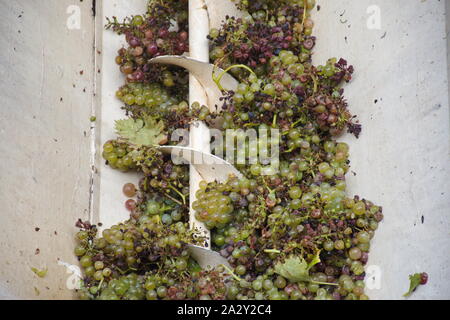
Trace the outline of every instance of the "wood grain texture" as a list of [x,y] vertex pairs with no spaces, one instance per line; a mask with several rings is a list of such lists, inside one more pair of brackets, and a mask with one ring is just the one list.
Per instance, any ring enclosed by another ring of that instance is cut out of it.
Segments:
[[[77,263],[73,253],[75,222],[78,218],[88,219],[89,208],[91,171],[90,164],[90,119],[93,96],[94,61],[93,54],[94,33],[91,1],[75,1],[81,12],[81,30],[68,30],[66,22],[68,17],[67,8],[75,2],[67,0],[25,0],[13,1],[1,0],[0,39],[0,85],[2,102],[0,108],[0,205],[2,209],[0,217],[0,298],[51,299],[61,299],[72,298],[74,292],[67,290],[66,283],[69,276],[65,267],[58,265],[58,259],[73,264]],[[40,269],[49,268],[46,278],[40,279],[30,270],[31,266]]]
[[[74,221],[78,218],[88,219],[90,205],[95,215],[94,220],[113,224],[127,216],[120,196],[121,184],[134,178],[98,165],[102,175],[101,185],[98,174],[92,175],[91,164],[101,162],[98,151],[94,162],[91,153],[91,112],[97,111],[99,127],[95,147],[113,137],[112,120],[123,117],[119,103],[114,97],[114,92],[123,81],[113,60],[116,50],[124,40],[105,32],[100,56],[93,48],[96,29],[98,37],[103,31],[101,18],[94,27],[91,1],[49,0],[0,0],[0,45],[0,85],[2,102],[0,106],[0,203],[2,210],[0,217],[0,298],[51,299],[71,299],[74,293],[65,286],[69,276],[65,267],[58,265],[58,260],[76,265],[73,248]],[[356,193],[383,206],[386,218],[380,226],[373,243],[369,265],[379,267],[381,288],[368,291],[373,299],[399,299],[408,288],[408,274],[425,271],[430,274],[430,282],[415,293],[411,299],[449,299],[450,258],[448,254],[450,221],[449,123],[449,14],[449,1],[389,0],[329,1],[320,0],[321,10],[313,12],[318,40],[315,63],[323,63],[331,56],[346,57],[356,68],[355,80],[345,88],[350,107],[358,115],[364,130],[359,141],[347,135],[341,139],[350,143],[352,168],[356,175],[348,174],[349,193]],[[140,12],[145,1],[107,0],[108,6],[102,14],[121,16]],[[373,3],[381,8],[382,30],[367,30],[367,9]],[[81,30],[67,30],[67,6],[77,4],[81,10]],[[50,269],[47,276],[41,280],[31,271],[31,267]],[[95,87],[102,90],[102,96],[93,97]],[[93,180],[95,193],[92,198],[89,190]],[[102,107],[95,110],[101,101]]]

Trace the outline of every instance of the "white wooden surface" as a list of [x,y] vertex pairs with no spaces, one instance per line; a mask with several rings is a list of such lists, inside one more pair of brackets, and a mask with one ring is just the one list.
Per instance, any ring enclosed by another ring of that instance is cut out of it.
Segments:
[[[122,102],[116,98],[115,93],[125,83],[125,79],[118,66],[115,62],[115,58],[119,49],[126,45],[125,36],[119,36],[112,31],[103,31],[101,42],[102,46],[102,59],[100,63],[103,71],[101,75],[101,83],[98,90],[101,94],[101,107],[98,111],[99,116],[98,145],[98,157],[101,157],[102,146],[106,141],[117,138],[114,128],[114,121],[125,118],[125,112],[120,108],[124,106]],[[105,165],[105,163],[102,159],[99,168],[99,184],[96,190],[99,194],[99,208],[95,211],[97,221],[101,221],[104,227],[109,227],[117,223],[125,220],[129,218],[129,213],[125,208],[124,204],[127,199],[122,192],[122,188],[124,184],[129,182],[138,183],[139,179],[138,174],[128,173],[124,174]],[[116,16],[121,21],[126,17],[132,15],[141,14],[146,12],[146,0],[140,0],[126,1],[122,0],[109,0],[105,1],[98,1],[102,8],[99,8],[99,21],[101,13],[102,20],[102,24],[98,26],[99,30],[103,30],[103,27],[106,23],[106,17]]]
[[[1,96],[0,115],[0,208],[0,298],[51,299],[61,299],[72,298],[74,292],[67,290],[66,282],[70,275],[65,267],[58,265],[58,260],[73,264],[77,262],[73,254],[74,225],[78,218],[89,219],[89,191],[91,175],[90,162],[90,119],[93,96],[93,44],[94,40],[91,1],[51,0],[20,0],[16,1],[0,0],[0,46],[0,92]],[[80,8],[80,30],[69,30],[66,23],[71,14],[67,14],[68,6],[74,4]],[[46,278],[38,278],[31,270],[31,266],[40,269],[49,268]],[[37,233],[34,228],[41,228]],[[41,251],[35,255],[36,249]]]
[[[425,271],[430,275],[429,283],[418,290],[410,299],[450,299],[450,234],[449,105],[447,52],[448,36],[446,30],[445,3],[450,1],[390,0],[357,0],[328,1],[320,0],[321,10],[314,13],[318,42],[315,59],[317,63],[324,63],[327,58],[334,56],[347,58],[356,68],[354,80],[345,88],[351,111],[358,115],[364,129],[359,141],[348,135],[343,139],[350,144],[351,166],[356,175],[348,174],[350,193],[360,195],[384,207],[385,219],[376,234],[372,247],[369,265],[379,266],[381,285],[379,289],[368,290],[372,299],[400,299],[409,286],[408,274]],[[380,8],[381,30],[367,29],[368,7],[376,4]]]

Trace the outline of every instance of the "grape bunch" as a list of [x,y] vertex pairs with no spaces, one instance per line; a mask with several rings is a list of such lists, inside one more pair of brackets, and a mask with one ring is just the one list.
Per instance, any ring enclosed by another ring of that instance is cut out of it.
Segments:
[[[76,236],[78,244],[74,252],[79,257],[81,266],[85,276],[82,289],[80,291],[82,298],[114,300],[119,299],[133,300],[146,298],[153,301],[156,297],[165,298],[165,290],[170,292],[176,281],[185,281],[194,276],[199,276],[198,267],[187,249],[187,243],[201,243],[202,239],[194,235],[194,231],[189,231],[183,215],[177,217],[178,222],[164,223],[160,215],[162,211],[172,210],[172,217],[177,209],[169,199],[155,199],[145,204],[146,212],[131,216],[130,220],[103,230],[100,236],[96,227],[86,222],[78,221],[77,226],[81,229]],[[131,187],[127,185],[124,189],[129,192]],[[223,285],[221,280],[218,290]],[[159,270],[164,270],[164,276]],[[155,288],[157,295],[153,295]]]
[[126,143],[121,142],[117,140],[111,141],[105,143],[103,147],[103,157],[111,168],[120,170],[125,172],[136,168],[137,165],[133,158],[130,154],[133,150],[131,146]]
[[347,128],[359,126],[353,122],[353,117],[348,109],[347,103],[343,95],[342,83],[350,81],[354,70],[352,66],[348,66],[346,60],[340,59],[337,63],[335,58],[329,60],[325,66],[314,67],[309,63],[301,63],[299,56],[290,51],[282,50],[279,55],[271,58],[268,63],[270,74],[263,78],[259,77],[254,73],[250,73],[246,79],[242,80],[235,92],[230,92],[224,100],[222,108],[219,113],[210,118],[214,119],[221,118],[223,129],[233,129],[266,125],[284,130],[301,126],[313,125],[323,131],[328,131],[335,136],[339,135]]
[[196,197],[197,200],[193,202],[193,209],[197,212],[196,217],[200,222],[204,222],[209,229],[219,226],[223,226],[230,222],[232,219],[231,213],[233,212],[234,208],[232,204],[232,198],[224,193],[230,190],[225,187],[220,187],[216,190],[207,190],[206,184],[202,184],[197,192]]
[[[231,292],[229,298],[245,298],[278,299],[344,298],[349,299],[366,299],[363,288],[364,266],[367,262],[370,242],[379,223],[383,218],[381,208],[360,197],[348,198],[345,193],[345,181],[333,185],[327,182],[306,184],[301,181],[295,185],[282,176],[260,177],[250,180],[233,178],[225,184],[209,183],[203,182],[195,205],[198,217],[212,231],[214,248],[225,257],[234,268],[233,272],[240,280],[229,288]],[[304,256],[317,255],[320,261],[311,268],[311,278],[300,282],[284,277],[275,271],[276,265],[292,254]],[[219,208],[219,200],[233,204],[232,221],[218,220],[217,217],[226,217]],[[216,200],[216,206],[202,206],[198,203]],[[262,288],[261,283],[267,283],[267,292]],[[279,283],[275,289],[269,282]],[[282,293],[279,289],[286,289]]]
[[135,119],[150,117],[155,120],[162,121],[169,137],[176,129],[187,129],[195,117],[189,109],[189,104],[184,100],[187,96],[187,90],[183,87],[178,87],[177,93],[157,83],[148,84],[134,83],[129,83],[120,88],[115,94],[125,105],[123,108],[127,115]]
[[[175,104],[179,101],[176,96],[172,96],[170,91],[168,90],[167,86],[162,86],[158,83],[147,84],[135,83],[129,83],[120,88],[116,93],[116,95],[121,101],[127,105],[131,106],[136,105],[140,106],[144,106],[149,109],[160,107],[164,108],[165,107]],[[164,78],[172,80],[173,75],[169,72],[166,72]]]
[[[314,6],[313,1],[307,1],[292,5],[277,1],[263,4],[258,1],[250,4],[240,1],[240,8],[248,10],[243,18],[228,17],[221,29],[212,29],[208,38],[212,41],[211,57],[217,65],[226,68],[234,64],[244,64],[255,69],[255,73],[259,75],[267,75],[266,65],[272,57],[279,55],[280,51],[289,50],[300,56],[302,63],[311,60],[311,50],[315,44],[315,37],[311,36],[314,24],[310,17],[310,12]],[[234,70],[234,74],[239,77],[243,74],[239,70]]]

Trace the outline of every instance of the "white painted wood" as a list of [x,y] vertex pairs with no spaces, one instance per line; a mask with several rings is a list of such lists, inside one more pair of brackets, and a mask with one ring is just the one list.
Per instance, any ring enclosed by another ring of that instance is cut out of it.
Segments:
[[[0,33],[0,91],[2,103],[0,107],[0,206],[2,210],[0,217],[0,298],[45,299],[67,299],[73,297],[73,292],[67,289],[66,282],[70,276],[65,267],[58,265],[58,259],[74,265],[77,261],[73,254],[75,223],[78,218],[89,219],[89,213],[91,168],[90,163],[90,119],[93,100],[94,56],[94,25],[90,1],[50,0],[20,0],[16,1],[0,0]],[[67,20],[71,15],[74,19],[79,11],[80,30],[68,30]],[[42,269],[49,268],[46,278],[40,279],[31,271],[31,267]],[[67,11],[70,5],[75,5],[74,10]]]
[[[204,62],[209,62],[209,43],[206,37],[209,33],[209,21],[204,0],[189,0],[189,27],[190,31],[189,38],[189,57]],[[199,188],[199,184],[202,179],[201,175],[197,172],[195,168],[190,166],[190,222],[191,228],[196,229],[207,237],[207,247],[210,247],[210,232],[203,224],[195,218],[195,212],[192,207],[192,204],[196,198],[195,194]],[[209,130],[205,123],[199,121],[192,124],[190,130],[190,147],[205,153],[210,153],[210,140],[211,138]],[[206,93],[202,86],[195,76],[191,73],[189,79],[189,100],[191,106],[195,101],[201,105],[208,105]]]
[[[350,109],[358,115],[364,129],[359,140],[347,135],[341,139],[350,144],[351,166],[356,175],[348,174],[349,194],[358,194],[384,207],[385,220],[381,224],[372,244],[369,265],[378,266],[381,273],[381,288],[368,291],[372,299],[401,299],[409,286],[408,274],[425,271],[430,275],[429,283],[418,290],[410,299],[450,299],[450,257],[450,231],[449,108],[447,46],[445,1],[375,0],[357,0],[326,1],[320,0],[321,10],[313,12],[318,41],[314,63],[325,63],[327,58],[334,56],[347,58],[356,68],[354,80],[345,87]],[[381,30],[371,30],[367,29],[368,8],[374,4],[380,9]]]
[[[119,49],[126,45],[125,36],[119,36],[112,31],[103,31],[102,46],[102,63],[101,94],[101,109],[99,117],[100,130],[99,135],[100,136],[98,157],[101,158],[102,145],[107,141],[117,137],[114,128],[114,120],[125,119],[125,114],[121,108],[124,105],[116,98],[115,94],[119,87],[125,85],[125,79],[118,66],[115,62],[115,58]],[[131,182],[136,184],[140,181],[137,173],[123,173],[106,166],[102,160],[99,169],[100,178],[99,185],[99,196],[98,221],[102,222],[103,228],[107,228],[129,218],[129,213],[125,208],[124,204],[127,199],[122,192],[122,188],[125,183]],[[146,0],[122,1],[124,0],[106,0],[102,2],[102,7],[103,27],[107,23],[106,18],[115,16],[121,21],[126,17],[131,15],[142,14],[146,12]]]
[[242,18],[244,15],[244,13],[238,9],[233,1],[229,0],[205,0],[205,5],[206,3],[208,13],[210,29],[214,28],[219,29],[223,23],[227,15],[230,17]]

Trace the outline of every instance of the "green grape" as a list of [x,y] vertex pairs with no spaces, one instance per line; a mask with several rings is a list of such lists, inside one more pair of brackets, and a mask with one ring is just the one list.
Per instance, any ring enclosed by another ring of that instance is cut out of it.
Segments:
[[292,187],[289,191],[289,195],[291,199],[299,199],[301,197],[302,193],[302,191],[300,187],[296,186],[294,187]]

